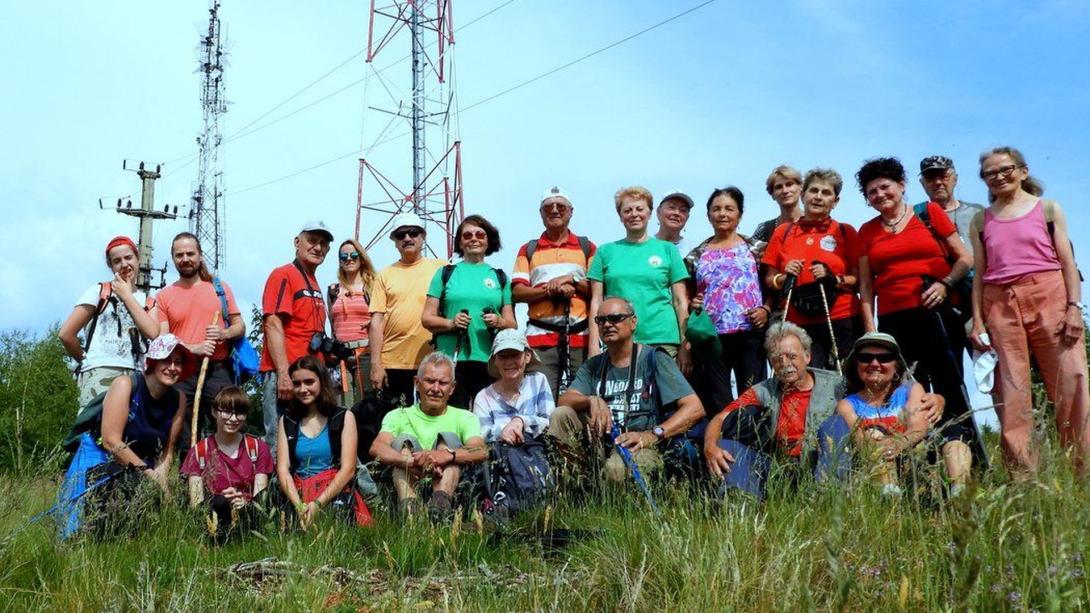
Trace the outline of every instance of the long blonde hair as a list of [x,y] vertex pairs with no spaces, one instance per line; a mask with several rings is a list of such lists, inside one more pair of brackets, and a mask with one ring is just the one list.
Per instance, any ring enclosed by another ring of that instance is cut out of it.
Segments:
[[361,266],[360,271],[361,278],[363,282],[365,293],[369,295],[371,286],[375,273],[374,266],[367,253],[360,243],[354,239],[346,239],[338,246],[338,279],[342,286],[348,287],[348,280],[344,270],[340,263],[340,250],[346,245],[351,245],[360,255]]

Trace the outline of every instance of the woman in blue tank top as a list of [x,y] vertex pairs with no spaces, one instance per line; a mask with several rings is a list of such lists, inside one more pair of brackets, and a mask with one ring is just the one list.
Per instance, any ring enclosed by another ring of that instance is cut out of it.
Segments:
[[295,511],[302,529],[306,530],[315,520],[322,509],[330,504],[353,514],[358,525],[370,524],[370,515],[359,494],[353,486],[357,459],[357,430],[353,414],[337,405],[327,369],[315,356],[305,356],[295,361],[289,368],[294,397],[286,414],[281,417],[277,441],[276,468],[280,489]]

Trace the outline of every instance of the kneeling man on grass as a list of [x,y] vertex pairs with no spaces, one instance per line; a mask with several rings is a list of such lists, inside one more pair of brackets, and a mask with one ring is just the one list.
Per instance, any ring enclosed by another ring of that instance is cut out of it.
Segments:
[[[771,325],[766,336],[765,347],[774,371],[774,377],[754,385],[710,421],[705,432],[704,447],[705,460],[711,473],[724,481],[724,490],[739,489],[762,499],[774,458],[790,479],[811,473],[817,481],[831,477],[842,478],[850,466],[848,425],[835,409],[845,393],[845,380],[836,372],[809,367],[811,340],[807,332],[798,326],[785,322]],[[921,411],[941,413],[945,403],[941,396],[927,393],[921,400]]]
[[455,386],[453,361],[447,355],[436,352],[424,357],[418,369],[414,382],[420,400],[418,404],[393,410],[383,418],[379,433],[370,449],[370,453],[383,464],[392,468],[394,485],[402,512],[410,515],[417,507],[417,485],[427,477],[432,481],[429,510],[436,519],[449,517],[454,511],[454,495],[465,470],[486,460],[489,453],[482,437],[478,418],[469,411],[447,405]]
[[622,446],[630,452],[639,470],[645,474],[657,472],[663,467],[663,456],[673,438],[685,433],[704,416],[703,406],[671,357],[663,351],[634,343],[633,338],[638,322],[632,304],[623,298],[608,297],[602,303],[594,319],[607,350],[583,363],[569,389],[562,395],[550,421],[550,430],[567,453],[596,468],[604,460],[604,476],[611,481],[624,481],[629,472],[614,445]]

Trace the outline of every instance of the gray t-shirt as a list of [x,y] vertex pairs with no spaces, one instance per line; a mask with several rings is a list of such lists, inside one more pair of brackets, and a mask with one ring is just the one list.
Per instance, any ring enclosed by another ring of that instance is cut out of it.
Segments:
[[[572,389],[586,396],[602,396],[609,406],[614,419],[624,431],[647,431],[660,423],[663,417],[656,408],[656,404],[650,395],[645,398],[642,393],[648,361],[645,355],[652,347],[641,346],[632,388],[628,390],[630,366],[616,367],[608,363],[609,355],[605,352],[591,358],[582,364],[571,386]],[[673,359],[663,351],[655,351],[654,357],[656,369],[654,391],[664,409],[682,398],[694,393],[692,388],[681,373]],[[608,366],[602,391],[603,369]],[[625,399],[627,389],[628,404]]]
[[962,240],[971,255],[973,254],[973,246],[969,236],[970,225],[973,218],[978,212],[984,209],[983,205],[963,201],[959,201],[959,206],[952,212],[947,211],[947,215],[956,227],[957,233]]

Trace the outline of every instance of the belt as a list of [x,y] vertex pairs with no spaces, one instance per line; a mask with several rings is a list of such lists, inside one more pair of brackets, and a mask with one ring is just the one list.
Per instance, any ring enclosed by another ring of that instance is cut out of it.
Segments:
[[[550,332],[561,333],[565,332],[565,328],[564,324],[555,324],[535,319],[529,319],[528,323],[536,327]],[[567,330],[569,334],[579,334],[587,330],[590,320],[584,319],[568,325]]]
[[369,339],[360,339],[362,340],[350,341],[343,343],[345,347],[350,349],[365,348],[369,346]]

